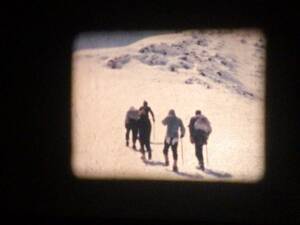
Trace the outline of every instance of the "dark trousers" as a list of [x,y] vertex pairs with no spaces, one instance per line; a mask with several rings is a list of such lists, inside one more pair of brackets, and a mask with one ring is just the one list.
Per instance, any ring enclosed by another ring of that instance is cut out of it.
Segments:
[[151,124],[150,120],[147,120],[146,124],[144,125],[146,125],[145,128],[145,138],[147,141],[148,143],[149,141],[149,145],[150,147],[150,143],[151,129]]
[[143,153],[144,153],[146,148],[147,152],[151,152],[150,142],[147,140],[140,139],[141,151]]
[[134,146],[135,144],[137,139],[138,129],[137,124],[133,122],[130,122],[126,127],[126,136],[125,134],[126,141],[129,141],[130,130],[132,133],[132,142]]
[[149,120],[148,122],[147,120],[140,124],[139,131],[139,139],[141,148],[141,152],[143,153],[145,152],[145,148],[148,152],[151,152],[150,141],[151,128],[151,124]]
[[173,155],[173,159],[176,160],[177,160],[178,156],[177,151],[178,142],[174,143],[174,145],[172,145],[173,138],[171,138],[169,145],[166,141],[165,139],[163,152],[166,156],[168,154],[168,150],[171,145],[171,147]]
[[195,144],[195,153],[197,158],[200,165],[204,165],[203,156],[203,142],[201,141],[196,141]]

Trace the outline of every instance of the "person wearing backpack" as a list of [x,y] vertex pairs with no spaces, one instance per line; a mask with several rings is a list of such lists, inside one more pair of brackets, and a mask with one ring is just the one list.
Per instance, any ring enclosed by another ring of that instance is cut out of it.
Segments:
[[185,133],[185,129],[183,125],[182,120],[176,116],[175,111],[171,109],[168,114],[168,115],[162,122],[163,125],[167,126],[167,130],[165,139],[163,152],[165,159],[165,165],[167,166],[169,165],[168,152],[169,147],[171,146],[173,155],[173,171],[176,172],[178,171],[177,163],[178,153],[177,155],[178,135],[178,130],[180,127],[180,134],[181,132],[180,138],[183,138]]
[[190,120],[189,127],[190,135],[190,139],[191,143],[195,144],[195,153],[199,163],[199,168],[204,171],[205,170],[203,156],[203,145],[207,144],[207,141],[209,136],[212,131],[212,129],[210,123],[207,118],[203,115],[202,114],[200,110],[195,111],[195,116],[193,116]]
[[127,111],[125,120],[126,136],[125,134],[126,142],[126,146],[129,146],[129,140],[130,130],[132,133],[132,144],[133,149],[136,149],[136,143],[138,131],[138,127],[139,111],[132,106],[128,111]]

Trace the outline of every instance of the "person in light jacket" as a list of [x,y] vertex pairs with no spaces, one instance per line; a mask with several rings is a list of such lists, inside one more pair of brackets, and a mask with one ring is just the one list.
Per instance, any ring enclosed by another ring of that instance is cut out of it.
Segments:
[[136,143],[138,131],[138,127],[139,111],[132,106],[127,112],[126,115],[125,120],[126,136],[125,134],[126,142],[126,146],[129,146],[129,140],[130,130],[132,133],[132,145],[133,149],[136,149]]
[[172,151],[173,155],[173,171],[176,172],[178,171],[177,160],[178,156],[177,152],[178,140],[178,136],[179,138],[178,131],[180,127],[180,134],[181,132],[180,138],[183,138],[185,134],[185,129],[181,119],[176,116],[175,111],[171,109],[168,114],[168,115],[162,122],[163,125],[167,126],[166,136],[165,138],[163,152],[165,159],[165,165],[167,166],[169,165],[168,152],[169,147],[171,146]]

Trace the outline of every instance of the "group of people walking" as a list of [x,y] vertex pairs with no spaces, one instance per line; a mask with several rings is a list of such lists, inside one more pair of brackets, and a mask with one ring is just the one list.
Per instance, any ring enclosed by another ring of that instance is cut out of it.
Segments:
[[[140,150],[142,154],[142,159],[145,160],[145,149],[148,154],[148,159],[151,160],[152,156],[152,152],[150,143],[151,127],[151,123],[149,117],[149,113],[152,117],[153,124],[155,121],[154,113],[145,100],[143,104],[138,110],[132,107],[127,111],[125,122],[126,134],[126,146],[129,146],[129,136],[130,130],[132,133],[132,145],[133,149],[136,149],[136,142],[138,138],[140,145]],[[166,134],[164,141],[163,153],[165,161],[165,165],[168,166],[169,164],[168,151],[171,146],[173,158],[173,171],[177,172],[178,170],[177,162],[178,156],[177,150],[179,138],[183,138],[185,136],[186,130],[181,119],[177,117],[174,109],[170,109],[166,117],[162,120],[162,124],[167,127]],[[195,144],[195,153],[199,163],[199,167],[202,171],[206,168],[204,166],[203,153],[203,145],[207,144],[208,138],[212,130],[209,120],[202,114],[200,110],[196,110],[195,115],[191,118],[188,126],[190,134],[190,139],[191,143]],[[179,129],[180,131],[180,137],[179,134]]]
[[152,120],[154,124],[155,120],[154,114],[152,110],[148,105],[149,104],[145,101],[144,100],[143,105],[138,110],[133,107],[131,107],[128,111],[126,115],[125,123],[126,133],[126,146],[129,146],[129,134],[131,130],[132,132],[132,137],[133,149],[136,149],[136,143],[137,139],[139,139],[140,145],[140,150],[142,154],[142,159],[145,159],[145,150],[147,150],[148,154],[149,161],[152,157],[152,152],[150,144],[151,124],[149,117],[149,113],[152,117]]

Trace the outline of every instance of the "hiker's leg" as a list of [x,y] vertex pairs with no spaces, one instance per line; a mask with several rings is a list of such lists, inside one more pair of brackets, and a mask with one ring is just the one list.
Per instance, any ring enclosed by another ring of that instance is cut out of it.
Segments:
[[145,129],[145,144],[148,154],[149,159],[153,158],[152,157],[150,142],[150,134],[151,126],[150,122],[151,121],[147,122]]
[[147,138],[146,137],[145,142],[146,148],[148,152],[151,152],[150,140]]
[[168,150],[170,145],[166,142],[166,141],[165,139],[164,145],[163,152],[165,159],[165,165],[168,166],[169,164],[168,154]]
[[146,147],[148,154],[148,158],[151,159],[152,157],[152,151],[150,145],[150,141],[148,138],[145,142]]
[[196,152],[196,156],[198,160],[200,168],[203,169],[204,169],[203,153],[202,142],[197,141],[195,144]]
[[[145,125],[144,130],[145,138],[145,142],[147,149],[148,152],[149,150],[150,149],[151,151],[150,147],[151,149],[150,144],[150,138],[151,128],[151,124],[149,120],[147,121],[146,121],[144,125]],[[148,144],[149,141],[149,146]]]
[[140,146],[140,150],[143,156],[144,156],[145,152],[145,148],[144,150],[145,144],[145,140],[143,132],[140,132],[140,138],[139,136]]
[[126,126],[126,132],[125,136],[126,142],[126,146],[130,145],[129,144],[129,134],[130,130],[128,126]]
[[147,132],[149,141],[150,141],[151,135],[151,123],[149,119],[147,126]]
[[142,158],[144,161],[145,157],[145,151],[144,147],[145,145],[143,140],[139,142],[141,143],[141,149],[140,150],[142,154]]
[[145,144],[144,139],[142,139],[140,140],[141,148],[141,152],[144,153],[145,151]]
[[177,150],[178,143],[177,142],[172,145],[173,160],[173,170],[177,172],[178,171],[177,162],[178,157]]
[[132,136],[133,148],[136,148],[136,144],[135,146],[137,138],[138,128],[135,126],[133,126],[132,129]]
[[143,147],[143,141],[141,137],[139,137],[140,149],[144,148]]
[[178,143],[174,143],[176,144],[172,145],[172,150],[174,162],[176,159],[176,162],[178,158],[177,149]]

